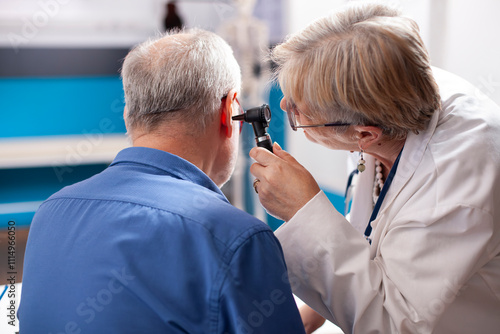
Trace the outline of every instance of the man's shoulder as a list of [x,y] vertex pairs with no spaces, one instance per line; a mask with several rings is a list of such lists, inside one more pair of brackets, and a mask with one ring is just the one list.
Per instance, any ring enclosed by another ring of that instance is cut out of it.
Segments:
[[86,207],[101,208],[105,208],[107,212],[126,212],[127,219],[132,220],[147,220],[152,228],[164,229],[169,228],[175,228],[176,224],[165,224],[174,220],[182,222],[182,228],[195,233],[206,233],[225,243],[230,243],[238,239],[245,239],[256,233],[263,232],[273,233],[268,225],[251,215],[231,205],[223,195],[193,182],[164,175],[118,175],[104,172],[81,182],[65,188],[51,196],[46,202],[53,202],[66,201],[65,206],[77,205]]

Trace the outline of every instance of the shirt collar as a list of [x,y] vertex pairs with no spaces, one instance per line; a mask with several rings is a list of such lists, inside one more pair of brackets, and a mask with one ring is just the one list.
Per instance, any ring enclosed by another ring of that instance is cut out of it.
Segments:
[[113,161],[110,166],[125,163],[133,163],[145,166],[150,166],[160,170],[167,174],[180,179],[187,180],[213,191],[222,196],[225,201],[228,200],[217,186],[205,173],[192,163],[180,157],[164,151],[156,149],[144,147],[128,147],[119,152]]

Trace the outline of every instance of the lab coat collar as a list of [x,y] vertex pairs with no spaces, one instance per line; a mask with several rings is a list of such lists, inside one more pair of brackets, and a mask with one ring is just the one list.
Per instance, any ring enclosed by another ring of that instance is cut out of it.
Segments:
[[[422,131],[418,134],[411,132],[408,134],[400,160],[399,165],[391,186],[388,191],[381,208],[378,217],[381,217],[413,175],[423,158],[425,150],[435,131],[442,112],[441,110],[436,110],[433,115],[426,130]],[[350,221],[354,228],[363,234],[370,219],[373,207],[372,192],[365,190],[373,188],[374,176],[375,160],[371,155],[365,154],[366,168],[365,172],[358,174],[358,179],[356,182],[356,194],[353,200],[350,216]],[[372,229],[377,225],[378,219],[375,219],[372,223]]]
[[[424,154],[431,139],[434,134],[442,112],[439,108],[434,113],[432,118],[429,123],[428,128],[418,134],[411,132],[408,134],[397,171],[391,187],[387,195],[393,200],[413,175],[423,159]],[[386,207],[391,203],[388,201],[385,206]]]
[[180,157],[164,151],[145,147],[130,147],[124,149],[118,153],[110,167],[122,164],[137,164],[147,167],[151,167],[156,169],[155,173],[158,173],[158,170],[163,173],[179,179],[186,180],[206,188],[218,194],[227,202],[228,200],[217,186],[205,173],[192,163]]
[[[439,121],[442,115],[442,111],[438,108],[434,113],[432,118],[429,123],[428,128],[418,134],[411,132],[408,134],[395,177],[390,188],[389,189],[378,217],[382,216],[386,210],[390,207],[392,203],[414,174],[417,168],[420,164],[430,141],[435,132]],[[371,223],[374,229],[377,224],[377,220]]]

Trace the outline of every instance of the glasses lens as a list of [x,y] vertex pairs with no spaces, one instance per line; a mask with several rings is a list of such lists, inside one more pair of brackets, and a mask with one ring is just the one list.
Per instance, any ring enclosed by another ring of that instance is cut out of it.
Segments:
[[293,131],[297,131],[297,125],[295,115],[295,106],[293,103],[287,102],[286,106],[286,110],[289,122],[291,127]]

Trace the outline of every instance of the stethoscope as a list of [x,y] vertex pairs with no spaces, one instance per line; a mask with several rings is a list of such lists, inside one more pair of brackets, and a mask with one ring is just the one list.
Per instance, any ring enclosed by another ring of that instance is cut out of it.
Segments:
[[[391,169],[387,179],[384,183],[384,185],[377,201],[374,207],[368,223],[364,233],[365,238],[371,245],[372,241],[371,236],[372,228],[371,223],[376,219],[381,207],[385,197],[391,185],[397,170],[402,152],[404,147],[400,152]],[[349,175],[345,192],[344,209],[344,217],[348,214],[353,195],[353,190],[354,186],[353,181],[354,177],[360,172],[357,169],[353,171]]]
[[349,175],[345,191],[344,200],[344,216],[347,216],[349,212],[351,201],[352,201],[354,185],[353,182],[354,177],[359,173],[358,169],[354,169]]

